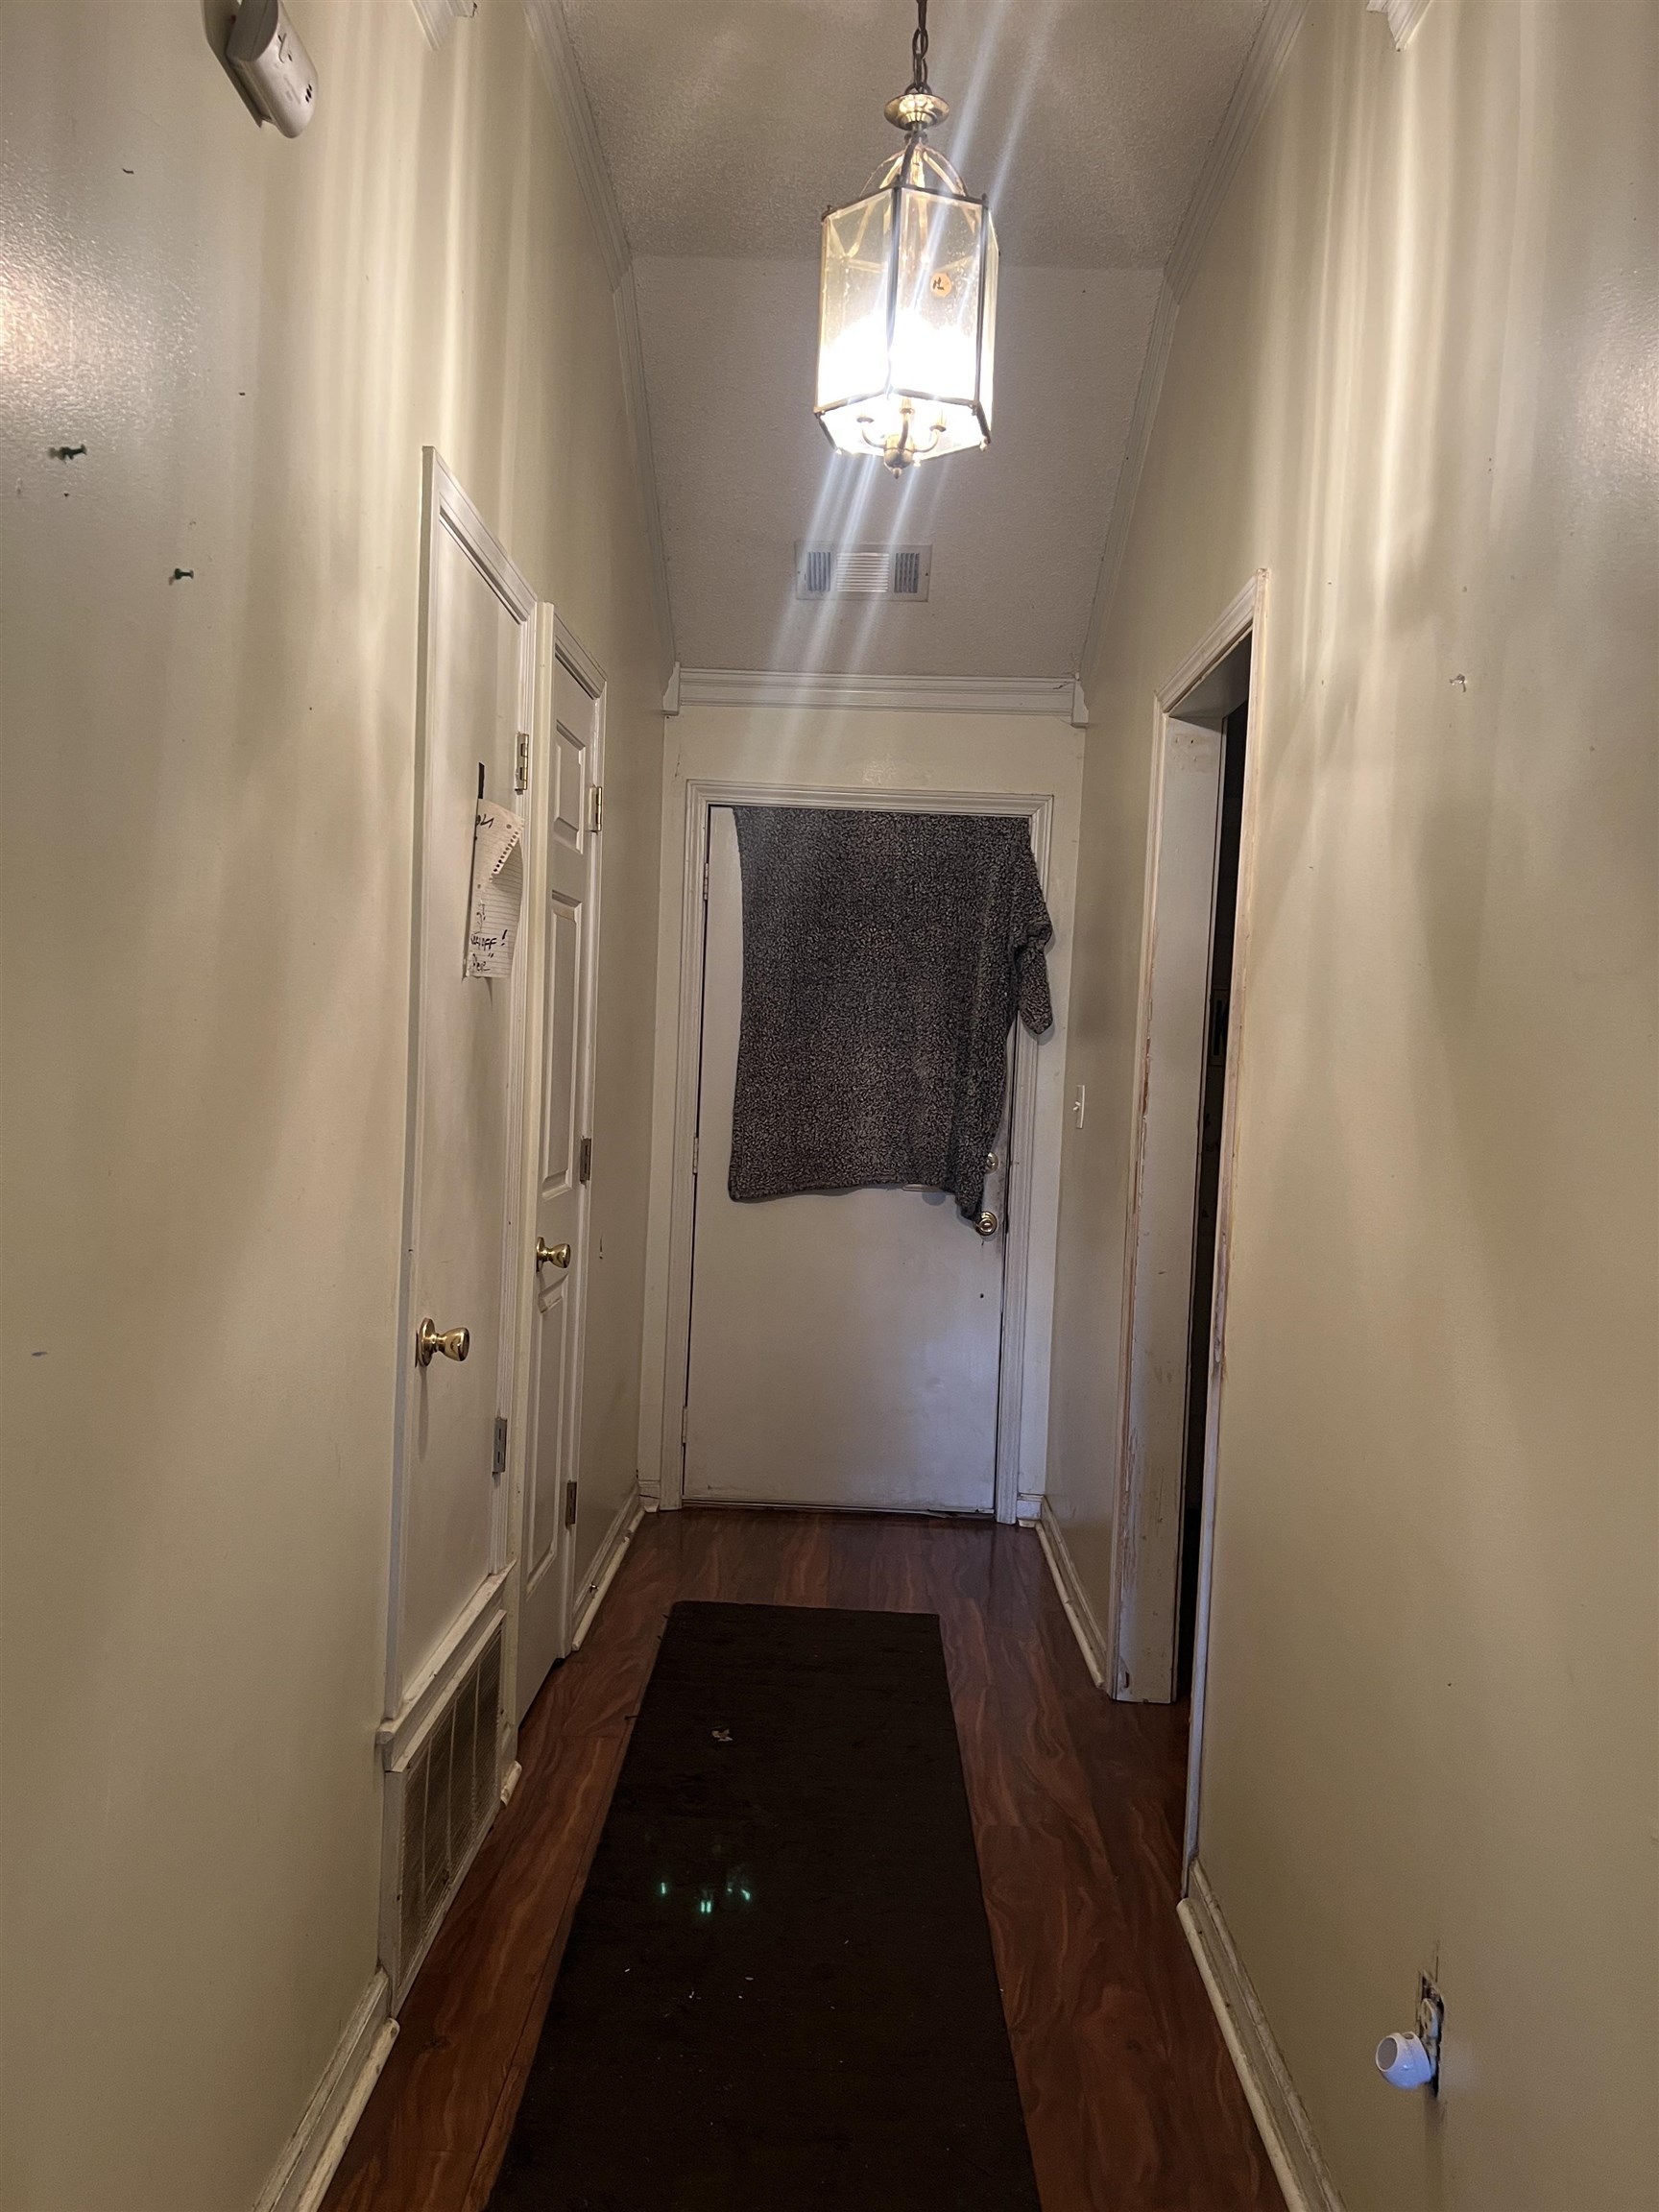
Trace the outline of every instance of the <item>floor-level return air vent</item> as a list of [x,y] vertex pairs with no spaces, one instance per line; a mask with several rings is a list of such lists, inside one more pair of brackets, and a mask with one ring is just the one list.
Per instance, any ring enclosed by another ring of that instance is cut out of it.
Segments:
[[385,1777],[392,1799],[388,1828],[395,1859],[383,1913],[382,1952],[397,2002],[400,2001],[498,1805],[502,1634],[499,1621],[424,1728],[395,1756]]
[[845,544],[800,541],[796,547],[796,594],[799,599],[867,598],[924,601],[929,597],[931,545]]

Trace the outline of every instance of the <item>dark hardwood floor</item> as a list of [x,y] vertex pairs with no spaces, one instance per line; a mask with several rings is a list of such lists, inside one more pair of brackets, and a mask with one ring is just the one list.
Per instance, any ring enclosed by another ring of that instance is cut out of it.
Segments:
[[481,2212],[506,2143],[573,1912],[669,1605],[681,1598],[932,1611],[940,1614],[1003,2000],[1045,2212],[1282,2212],[1282,2200],[1175,1916],[1187,1732],[1186,1709],[1114,1704],[1093,1687],[1031,1532],[973,1523],[723,1510],[654,1515],[641,1527],[583,1648],[549,1678],[519,1734],[523,1779],[481,1852],[401,2011],[401,2032],[325,2202],[324,2212]]

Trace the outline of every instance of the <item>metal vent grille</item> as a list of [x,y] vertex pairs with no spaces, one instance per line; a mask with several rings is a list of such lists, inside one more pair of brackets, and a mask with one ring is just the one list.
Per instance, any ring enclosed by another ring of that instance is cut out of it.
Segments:
[[395,1903],[396,1960],[390,1962],[396,1991],[405,1988],[495,1807],[502,1641],[497,1632],[463,1678],[450,1700],[407,1765],[391,1778],[401,1789],[397,1886]]
[[802,542],[796,546],[796,596],[804,601],[841,598],[884,598],[922,601],[929,596],[931,545],[831,544]]
[[826,547],[809,547],[805,550],[803,568],[803,596],[829,596],[833,589],[835,560],[833,549]]

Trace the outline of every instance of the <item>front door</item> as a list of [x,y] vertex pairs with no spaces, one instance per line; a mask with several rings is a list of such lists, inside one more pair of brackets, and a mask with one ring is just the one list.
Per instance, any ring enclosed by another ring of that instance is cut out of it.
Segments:
[[997,1233],[981,1238],[944,1192],[873,1189],[734,1204],[727,1194],[742,986],[741,878],[733,810],[715,806],[710,825],[684,1498],[687,1501],[984,1514],[994,1512],[999,1352],[1002,1325],[1006,1130],[998,1139],[983,1203],[998,1219]]
[[588,1278],[597,883],[600,717],[598,701],[562,658],[556,661],[549,767],[542,798],[546,820],[547,891],[541,913],[541,1069],[534,1230],[526,1262],[534,1275],[530,1403],[517,1687],[517,1715],[521,1719],[554,1660],[567,1650],[571,1587],[584,1532],[579,1459],[583,1330]]

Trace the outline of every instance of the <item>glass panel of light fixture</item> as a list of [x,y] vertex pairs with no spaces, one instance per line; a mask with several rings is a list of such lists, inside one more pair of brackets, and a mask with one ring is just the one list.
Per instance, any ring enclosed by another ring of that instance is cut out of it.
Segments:
[[981,277],[982,306],[979,373],[979,399],[985,436],[989,439],[992,427],[998,260],[998,249],[993,221],[987,208],[984,219],[984,253]]
[[893,195],[880,193],[827,214],[823,228],[820,342],[818,367],[818,407],[831,407],[844,400],[884,391],[888,381],[887,321]]
[[984,209],[975,202],[905,188],[900,194],[900,269],[890,369],[892,384],[900,390],[971,403],[976,397],[981,242]]
[[906,168],[905,182],[955,199],[966,199],[967,194],[961,179],[948,159],[924,138],[912,141],[902,158]]

